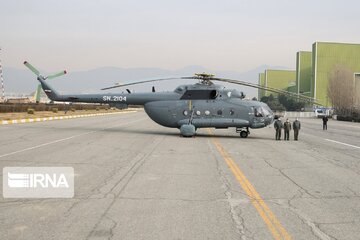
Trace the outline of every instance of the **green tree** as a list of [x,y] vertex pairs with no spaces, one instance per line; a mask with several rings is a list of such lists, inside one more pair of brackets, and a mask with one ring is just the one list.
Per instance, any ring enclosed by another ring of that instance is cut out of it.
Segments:
[[265,96],[261,98],[261,101],[268,104],[268,105],[272,110],[283,111],[285,110],[290,111],[299,111],[305,107],[306,103],[298,100],[291,97],[288,97],[285,95],[280,94],[277,99],[271,93],[269,96]]
[[261,102],[263,102],[267,104],[272,110],[277,111],[284,111],[285,109],[285,107],[271,94],[268,96],[264,96],[261,98]]

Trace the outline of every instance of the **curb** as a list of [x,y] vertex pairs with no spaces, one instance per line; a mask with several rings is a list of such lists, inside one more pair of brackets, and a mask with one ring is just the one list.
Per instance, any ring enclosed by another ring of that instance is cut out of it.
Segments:
[[46,121],[59,120],[70,119],[87,117],[100,116],[118,114],[131,113],[138,112],[136,111],[126,111],[122,112],[105,113],[93,114],[76,115],[68,116],[58,116],[54,117],[34,118],[26,119],[6,120],[2,120],[0,121],[0,125],[4,125],[17,124],[23,123],[42,122]]

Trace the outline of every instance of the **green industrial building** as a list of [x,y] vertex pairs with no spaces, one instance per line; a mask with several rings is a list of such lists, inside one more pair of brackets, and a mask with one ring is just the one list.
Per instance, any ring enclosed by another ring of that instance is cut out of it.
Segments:
[[[294,92],[296,93],[296,71],[292,70],[279,70],[267,69],[264,73],[260,73],[259,76],[259,84],[263,86],[280,89],[282,90]],[[272,94],[276,96],[278,95],[276,93],[268,92],[270,91],[259,90],[259,99],[260,99],[264,96],[268,96]]]
[[[259,80],[258,84],[262,86],[265,86],[265,73],[259,73]],[[259,89],[258,92],[258,100],[260,100],[264,95],[265,97],[265,90]]]
[[[328,87],[329,79],[335,68],[335,67],[340,65],[348,69],[354,73],[354,86],[356,90],[357,100],[356,104],[360,106],[360,44],[337,43],[323,42],[315,42],[312,47],[312,52],[306,51],[299,51],[296,55],[296,71],[294,81],[290,80],[292,77],[293,71],[281,70],[266,70],[264,74],[260,72],[259,79],[259,85],[273,87],[294,92],[315,98],[317,102],[324,106],[331,107],[331,102],[328,96]],[[263,96],[267,96],[271,93],[259,89],[259,100]],[[283,72],[285,74],[279,74]]]
[[296,85],[297,89],[296,92],[304,95],[309,96],[311,95],[311,89],[312,69],[312,52],[304,51],[298,51],[296,55]]
[[[312,59],[312,67],[311,90],[311,96],[315,98],[320,103],[325,106],[331,106],[331,102],[328,98],[327,93],[329,78],[333,71],[336,65],[340,65],[346,67],[354,73],[354,81],[358,79],[356,76],[360,71],[360,44],[335,43],[321,42],[316,42],[313,44]],[[358,88],[359,84],[357,81],[354,85]],[[360,91],[356,93],[359,95]]]

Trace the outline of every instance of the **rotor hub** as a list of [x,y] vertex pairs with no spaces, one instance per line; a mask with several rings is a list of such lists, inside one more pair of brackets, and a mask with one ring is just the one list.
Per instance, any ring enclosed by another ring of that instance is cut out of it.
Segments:
[[215,76],[214,74],[200,73],[195,73],[194,75],[194,79],[199,79],[200,84],[208,85],[212,85],[213,84],[210,80]]

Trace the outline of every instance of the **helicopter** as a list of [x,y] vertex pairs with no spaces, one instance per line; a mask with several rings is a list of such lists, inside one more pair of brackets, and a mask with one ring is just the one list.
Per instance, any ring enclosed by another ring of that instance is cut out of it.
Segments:
[[[129,105],[142,105],[146,113],[153,121],[162,126],[172,128],[178,128],[182,136],[187,137],[191,137],[195,135],[198,128],[214,128],[219,129],[234,128],[241,138],[246,138],[250,133],[249,128],[254,129],[264,128],[273,122],[275,115],[268,105],[262,102],[250,100],[245,100],[245,94],[234,89],[228,89],[221,85],[214,84],[213,81],[225,82],[259,88],[269,91],[291,95],[295,95],[294,94],[278,89],[266,87],[246,82],[235,80],[215,77],[211,74],[201,73],[189,77],[167,78],[148,80],[125,84],[117,84],[100,90],[105,90],[145,83],[159,81],[164,81],[176,79],[196,79],[200,82],[193,84],[186,84],[178,86],[173,92],[156,92],[154,86],[151,92],[141,93],[133,93],[128,88],[126,93],[72,94],[63,95],[58,93],[55,89],[50,86],[46,80],[64,75],[66,71],[47,76],[41,75],[39,71],[25,60],[24,65],[37,75],[37,79],[40,83],[42,88],[50,100],[61,102],[71,102],[94,103],[108,104],[112,107],[125,108]],[[299,96],[301,97],[309,100],[309,97],[303,96]]]

